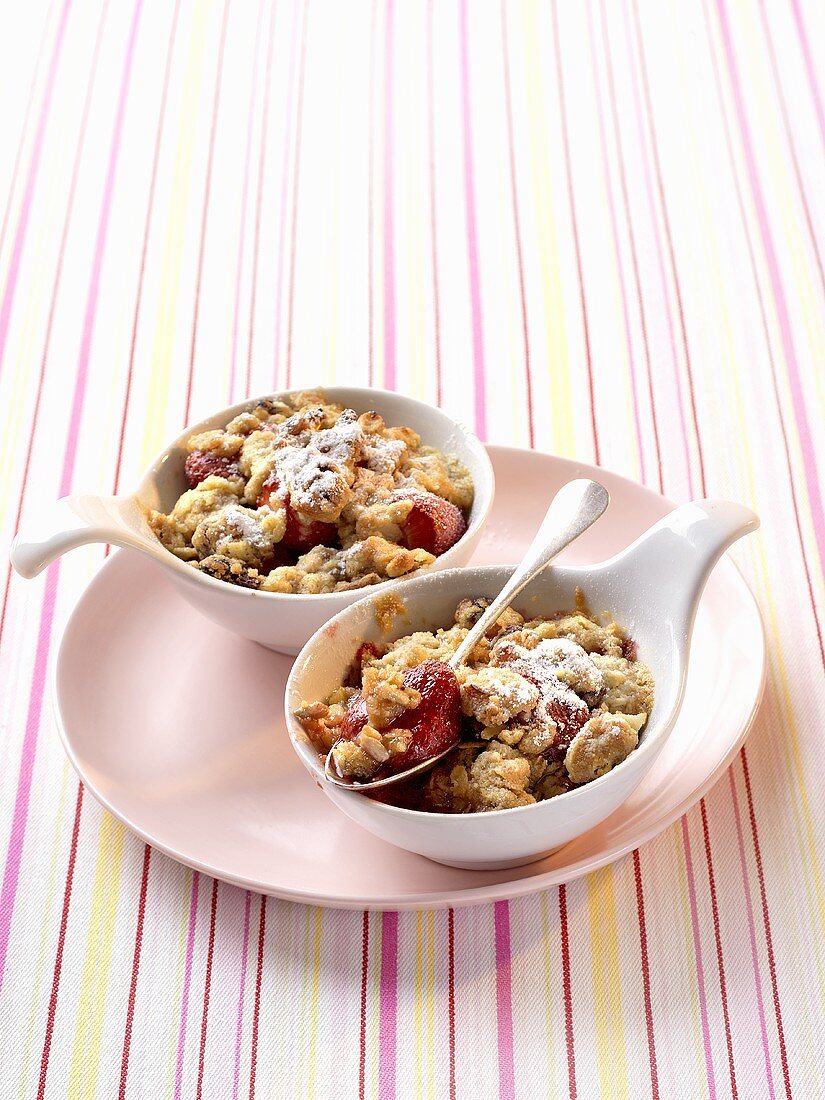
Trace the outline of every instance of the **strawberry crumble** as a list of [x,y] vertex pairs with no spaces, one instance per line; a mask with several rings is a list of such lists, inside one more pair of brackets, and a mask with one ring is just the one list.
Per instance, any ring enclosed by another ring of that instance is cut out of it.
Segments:
[[516,611],[508,608],[470,652],[467,662],[454,671],[447,663],[489,601],[467,598],[458,605],[450,628],[410,633],[389,644],[366,643],[359,648],[348,681],[322,702],[303,703],[296,714],[309,740],[323,757],[332,749],[334,767],[342,778],[358,782],[390,775],[453,748],[431,771],[374,792],[381,800],[412,809],[445,813],[481,812],[525,806],[563,793],[607,773],[634,750],[654,704],[654,683],[649,667],[637,659],[634,643],[614,621],[599,622],[578,593],[576,610],[547,618],[526,619]]
[[444,454],[426,445],[412,428],[388,426],[376,412],[361,413],[326,400],[322,390],[298,392],[252,405],[221,429],[199,432],[188,439],[184,471],[189,486],[168,514],[149,511],[149,523],[166,549],[206,574],[229,583],[266,592],[322,594],[359,588],[407,575],[432,563],[464,535],[474,492],[471,475],[454,454]]

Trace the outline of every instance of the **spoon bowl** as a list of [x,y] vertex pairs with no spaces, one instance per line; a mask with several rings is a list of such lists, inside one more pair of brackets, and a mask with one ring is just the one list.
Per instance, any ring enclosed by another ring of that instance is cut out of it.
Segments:
[[406,610],[383,635],[375,619],[375,598],[364,599],[334,618],[307,643],[296,661],[286,687],[285,709],[292,743],[304,765],[317,778],[325,794],[353,821],[390,843],[451,866],[488,869],[516,866],[541,858],[601,822],[626,799],[653,765],[676,721],[683,696],[693,624],[700,595],[713,566],[732,542],[759,527],[756,515],[746,507],[723,501],[698,501],[671,512],[620,553],[604,562],[586,566],[554,566],[533,579],[514,603],[516,609],[529,616],[549,616],[574,606],[576,589],[580,587],[594,610],[608,610],[636,641],[641,659],[651,668],[656,684],[656,701],[637,748],[608,774],[559,796],[528,806],[488,813],[440,814],[400,808],[325,782],[322,761],[293,715],[303,700],[324,698],[342,683],[358,645],[365,641],[389,641],[417,630],[430,630],[449,624],[458,601],[467,596],[496,597],[514,569],[507,565],[457,569],[409,580],[395,590]]
[[[477,643],[530,582],[536,578],[559,554],[603,515],[609,504],[610,496],[604,486],[590,479],[575,479],[562,486],[553,499],[521,563],[510,575],[503,587],[469,631],[447,663],[453,670],[462,665]],[[324,765],[324,779],[333,784],[362,792],[382,788],[407,780],[428,770],[450,753],[455,746],[451,746],[412,767],[377,779],[362,781],[343,780],[334,770],[334,747],[328,752]]]

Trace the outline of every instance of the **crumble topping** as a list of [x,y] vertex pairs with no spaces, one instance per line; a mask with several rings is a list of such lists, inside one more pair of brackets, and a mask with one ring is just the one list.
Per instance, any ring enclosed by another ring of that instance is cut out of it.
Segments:
[[[485,812],[527,805],[563,794],[608,772],[635,750],[654,703],[654,680],[648,667],[636,658],[635,645],[616,622],[596,620],[578,593],[576,610],[568,615],[528,619],[508,608],[455,673],[459,691],[458,736],[448,754],[426,773],[376,792],[383,800],[418,810],[447,813]],[[408,758],[422,729],[437,721],[435,691],[428,696],[428,681],[419,675],[414,688],[410,678],[430,668],[443,668],[489,602],[480,598],[460,601],[450,627],[414,632],[387,644],[365,643],[358,649],[348,684],[320,703],[304,703],[296,713],[310,742],[324,755],[332,746],[338,773],[362,780],[389,773],[396,753]],[[363,718],[352,725],[353,737],[341,736],[359,707]]]
[[[233,418],[225,428],[195,433],[187,442],[185,472],[190,485],[167,514],[149,510],[148,521],[163,545],[180,559],[213,576],[264,591],[315,594],[349,590],[404,576],[430,565],[463,535],[473,498],[472,478],[457,458],[424,445],[416,432],[405,426],[388,426],[374,410],[360,414],[328,399],[316,389],[263,400]],[[241,571],[225,561],[241,562]]]

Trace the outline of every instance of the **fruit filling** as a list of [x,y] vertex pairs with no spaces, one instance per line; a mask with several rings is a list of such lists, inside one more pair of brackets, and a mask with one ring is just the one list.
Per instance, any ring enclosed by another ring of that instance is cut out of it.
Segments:
[[148,521],[165,548],[206,574],[239,586],[271,592],[319,594],[359,588],[407,575],[431,564],[464,535],[474,493],[472,477],[457,457],[427,446],[412,428],[387,426],[377,412],[358,413],[328,400],[321,390],[298,392],[255,404],[220,429],[201,432],[189,437],[183,470],[188,487],[168,514],[149,510]]
[[428,772],[374,791],[374,797],[411,809],[445,813],[481,812],[525,806],[562,794],[607,773],[634,751],[654,705],[654,682],[649,667],[638,659],[635,644],[616,622],[596,619],[578,592],[576,609],[550,618],[527,618],[508,608],[470,652],[467,662],[454,671],[447,663],[488,603],[485,599],[461,600],[449,628],[412,633],[389,643],[363,642],[354,657],[349,680],[323,701],[303,702],[296,714],[307,737],[322,757],[330,753],[338,776],[357,783],[393,775],[449,750]]

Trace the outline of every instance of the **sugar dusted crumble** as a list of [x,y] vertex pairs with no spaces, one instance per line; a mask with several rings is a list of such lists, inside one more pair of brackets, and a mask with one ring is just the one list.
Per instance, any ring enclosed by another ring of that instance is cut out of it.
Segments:
[[298,392],[253,404],[221,429],[201,432],[189,437],[184,469],[189,486],[168,514],[150,511],[147,520],[166,549],[210,576],[262,592],[319,594],[356,589],[407,575],[428,565],[463,536],[474,493],[472,478],[456,456],[427,447],[411,428],[387,426],[377,412],[358,413],[328,400],[321,390]]
[[[364,643],[357,652],[349,683],[324,702],[305,703],[296,714],[309,740],[323,756],[334,746],[334,763],[342,776],[361,781],[392,773],[453,746],[445,757],[425,774],[374,793],[383,800],[418,810],[447,813],[483,812],[524,806],[559,795],[606,774],[634,750],[654,704],[654,683],[649,667],[637,659],[635,644],[613,620],[603,622],[591,613],[579,593],[575,611],[548,618],[526,619],[514,609],[507,609],[455,672],[446,664],[488,603],[485,599],[461,600],[450,627],[412,633],[388,644]],[[418,743],[431,736],[429,747]]]

